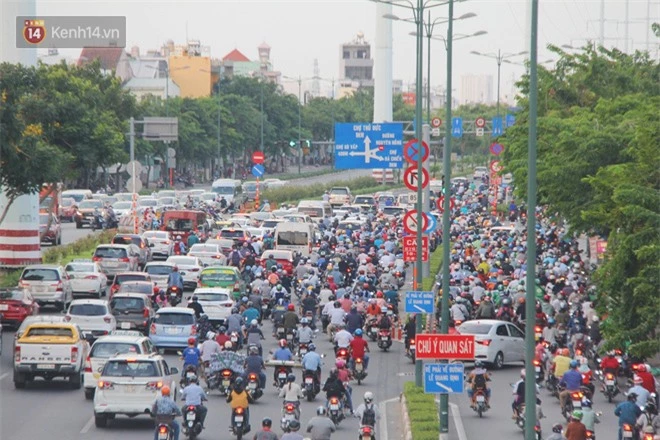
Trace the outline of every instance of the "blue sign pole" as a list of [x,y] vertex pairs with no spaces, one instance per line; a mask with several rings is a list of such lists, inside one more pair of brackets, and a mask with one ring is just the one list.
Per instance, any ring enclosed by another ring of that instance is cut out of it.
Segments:
[[399,123],[336,123],[335,128],[335,169],[403,169],[403,125]]

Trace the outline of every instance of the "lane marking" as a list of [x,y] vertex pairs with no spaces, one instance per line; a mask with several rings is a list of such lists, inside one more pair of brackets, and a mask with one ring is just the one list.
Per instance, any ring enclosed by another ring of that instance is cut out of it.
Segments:
[[80,432],[80,434],[86,434],[91,428],[94,423],[94,417],[91,417],[84,427],[82,429]]
[[449,403],[454,421],[457,433],[460,440],[467,440],[467,436],[465,430],[458,405],[453,403]]
[[400,400],[396,397],[380,402],[380,407],[381,417],[379,421],[379,427],[380,433],[379,437],[383,439],[388,440],[389,438],[387,424],[387,404],[393,402]]
[[10,375],[10,372],[6,372],[8,373],[5,373],[1,375],[0,376],[0,381],[4,379]]

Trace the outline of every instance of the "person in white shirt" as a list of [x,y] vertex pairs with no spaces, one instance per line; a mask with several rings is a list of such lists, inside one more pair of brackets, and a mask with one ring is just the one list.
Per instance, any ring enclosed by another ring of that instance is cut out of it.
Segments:
[[329,309],[328,315],[330,319],[330,323],[327,328],[328,336],[332,337],[332,332],[336,330],[340,326],[344,325],[344,318],[346,314],[344,310],[341,308],[341,304],[337,301],[329,304],[333,304],[333,308]]
[[294,374],[290,373],[287,377],[287,384],[283,386],[279,393],[279,397],[284,399],[284,403],[291,403],[295,405],[296,409],[296,419],[300,419],[300,408],[299,410],[300,399],[304,397],[304,395],[301,386],[295,382],[296,378]]
[[334,341],[339,348],[348,348],[352,340],[354,339],[352,334],[345,329],[342,325],[340,330],[336,333]]
[[213,354],[217,354],[221,352],[222,348],[216,340],[216,333],[209,331],[206,335],[206,340],[202,344],[200,349],[202,364],[202,376],[204,376],[204,370],[206,362],[210,362]]

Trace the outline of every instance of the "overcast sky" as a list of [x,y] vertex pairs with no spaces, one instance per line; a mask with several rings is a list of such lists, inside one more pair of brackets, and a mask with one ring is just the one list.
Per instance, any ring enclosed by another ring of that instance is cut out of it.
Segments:
[[[321,78],[339,78],[339,44],[353,40],[360,30],[373,48],[376,23],[376,4],[367,0],[326,0],[284,1],[280,0],[200,1],[179,0],[138,1],[116,0],[111,2],[94,0],[72,1],[39,0],[37,4],[38,15],[122,15],[127,17],[127,50],[137,44],[143,52],[149,49],[158,49],[169,38],[182,45],[187,38],[201,40],[201,44],[210,46],[213,57],[221,57],[236,47],[252,59],[257,59],[257,46],[264,41],[270,45],[274,67],[285,75],[312,77],[314,59],[318,59]],[[456,42],[454,50],[454,83],[458,89],[461,74],[496,74],[496,61],[469,54],[471,50],[486,52],[519,52],[527,48],[527,1],[468,0],[455,5],[455,17],[470,12],[476,13],[477,17],[454,23],[455,34],[486,30],[487,35]],[[539,62],[552,57],[545,47],[548,43],[580,45],[599,36],[600,0],[581,1],[571,0],[541,1],[539,8]],[[411,24],[396,21],[393,25],[393,77],[412,84],[415,76],[415,38],[408,35],[415,27]],[[606,1],[605,6],[605,44],[625,48],[625,1]],[[629,48],[645,49],[648,0],[629,0]],[[432,86],[445,84],[445,51],[442,41],[433,41],[432,46]],[[510,86],[511,78],[522,73],[524,67],[508,64],[502,64],[502,94]],[[660,1],[650,2],[651,22],[660,20]],[[410,10],[395,7],[393,13],[403,18],[412,16]],[[446,5],[432,9],[434,17],[447,16]],[[435,31],[440,35],[446,35],[445,25],[438,25]],[[653,53],[657,58],[657,48]]]

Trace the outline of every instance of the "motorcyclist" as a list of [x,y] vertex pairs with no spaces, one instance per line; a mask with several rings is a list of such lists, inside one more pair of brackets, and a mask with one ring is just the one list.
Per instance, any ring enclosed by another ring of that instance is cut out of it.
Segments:
[[338,378],[338,372],[336,368],[333,368],[330,372],[329,376],[324,385],[323,389],[326,393],[326,408],[329,404],[332,397],[336,398],[340,401],[342,401],[346,391],[342,381]]
[[245,360],[245,368],[244,379],[246,379],[250,374],[254,374],[258,375],[260,383],[260,388],[264,391],[266,384],[266,376],[264,372],[265,366],[262,356],[259,355],[259,350],[257,346],[251,345],[248,350],[249,354]]
[[582,422],[585,426],[588,431],[595,432],[595,424],[600,422],[598,415],[592,408],[592,400],[585,398],[582,401]]
[[189,235],[187,242],[187,245],[188,249],[192,248],[193,245],[198,243],[201,241],[200,240],[195,230],[192,230]]
[[579,391],[582,383],[582,374],[578,371],[579,363],[574,360],[570,360],[569,369],[560,379],[559,385],[566,388],[559,393],[560,404],[562,412],[564,411],[567,401],[570,396],[571,392]]
[[543,329],[542,334],[543,339],[550,344],[556,344],[557,342],[558,333],[555,326],[555,322],[554,318],[549,318],[546,325]]
[[601,360],[600,367],[604,373],[611,373],[616,377],[618,373],[620,366],[619,361],[616,359],[614,351],[609,351],[606,356]]
[[177,287],[182,293],[184,287],[183,278],[179,272],[177,266],[174,266],[168,277],[167,285],[169,289],[173,287]]
[[576,410],[572,412],[570,421],[567,425],[564,434],[568,440],[587,440],[586,434],[587,436],[585,425],[581,422],[583,415],[582,410]]
[[300,320],[301,326],[298,330],[298,343],[303,344],[309,345],[312,341],[313,336],[314,332],[309,325],[309,318],[303,318]]
[[300,322],[300,319],[296,313],[294,304],[289,304],[287,307],[287,311],[283,317],[283,327],[286,329],[287,333],[295,330]]
[[[272,356],[272,360],[277,361],[293,361],[293,355],[291,351],[288,347],[287,341],[285,339],[281,339],[278,343],[280,347],[274,352]],[[278,377],[278,371],[275,367],[273,374],[273,380],[276,387],[278,383],[277,375]]]
[[474,392],[479,389],[484,389],[486,397],[486,407],[490,408],[489,402],[491,391],[487,384],[488,381],[491,381],[490,373],[488,373],[484,367],[483,362],[478,359],[475,363],[475,367],[469,375],[466,381],[472,385],[470,389],[468,389],[468,395],[471,400],[471,407],[474,407]]
[[262,354],[262,350],[261,341],[265,339],[262,331],[258,326],[258,320],[252,320],[249,327],[245,331],[245,338],[248,346],[256,346],[260,355]]
[[314,343],[310,343],[308,347],[308,351],[303,357],[301,361],[302,366],[304,372],[309,371],[314,372],[315,382],[315,387],[319,388],[321,379],[321,356],[315,351],[316,347]]
[[493,304],[490,296],[486,294],[476,310],[475,315],[475,319],[494,319],[496,315],[495,310],[494,304]]
[[379,410],[378,405],[374,403],[374,396],[372,392],[366,391],[363,398],[364,402],[360,404],[354,412],[354,416],[360,420],[360,426],[368,426],[375,428],[377,422],[381,416]]
[[306,428],[306,432],[311,434],[311,440],[331,440],[332,433],[336,431],[337,428],[327,415],[327,409],[323,406],[318,406],[316,413],[318,414],[309,421]]
[[249,404],[254,403],[254,399],[251,396],[245,389],[244,379],[242,377],[238,377],[234,382],[233,387],[226,400],[230,405],[232,411],[239,407],[244,409],[245,417],[245,426],[247,426],[246,432],[250,430],[249,419],[250,412],[249,409]]
[[520,407],[525,401],[525,369],[521,369],[520,375],[521,379],[514,385],[513,390],[514,399],[512,403],[512,408],[513,412],[512,419],[516,420],[519,414],[518,411]]
[[[151,413],[155,418],[156,427],[161,423],[167,424],[172,428],[174,440],[178,440],[179,437],[180,427],[179,423],[174,419],[182,414],[180,410],[174,401],[170,396],[170,387],[166,385],[161,388],[161,397],[157,398],[152,406]],[[154,440],[158,440],[158,430],[156,430],[154,434]]]
[[[338,330],[335,336],[333,341],[337,348],[348,348],[351,342],[355,338],[346,329],[343,325],[338,326]],[[362,331],[359,328],[356,332],[359,330]]]
[[185,412],[187,406],[194,405],[200,422],[203,428],[208,409],[203,404],[203,402],[208,400],[207,396],[203,389],[199,385],[199,380],[195,375],[189,379],[189,383],[182,391],[181,398],[185,401],[185,405],[182,409],[182,412]]
[[343,382],[346,389],[346,396],[347,406],[349,410],[353,411],[352,396],[352,388],[349,383],[352,378],[352,373],[347,367],[346,363],[343,358],[338,358],[335,363],[337,370],[339,379]]
[[284,399],[284,403],[290,403],[296,406],[297,419],[301,418],[300,417],[300,399],[304,397],[303,391],[300,385],[296,383],[296,377],[293,373],[289,373],[287,377],[287,384],[283,386],[279,392],[279,397]]
[[352,369],[354,365],[354,360],[357,358],[363,358],[364,372],[366,376],[369,363],[369,349],[367,341],[363,337],[363,333],[362,329],[356,329],[354,338],[350,342],[351,354],[350,361],[350,365]]
[[415,339],[416,333],[416,316],[413,314],[409,315],[406,323],[404,327],[405,338],[404,343],[407,355],[410,353],[410,342]]
[[216,334],[213,332],[207,332],[206,339],[202,344],[200,350],[203,369],[202,367],[202,371],[206,369],[206,365],[211,362],[213,354],[219,354],[222,350],[222,348],[216,339]]
[[280,440],[304,440],[304,437],[300,434],[296,433],[300,430],[300,422],[297,420],[291,420],[288,425],[286,433],[282,436]]
[[184,255],[186,254],[186,245],[183,243],[181,235],[177,235],[175,240],[174,247],[175,252],[179,254]]
[[638,395],[637,396],[636,402],[639,407],[645,406],[648,399],[650,395],[649,391],[643,387],[643,380],[638,374],[634,374],[633,380],[634,386],[629,389],[628,391],[629,395],[631,393]]
[[559,352],[553,359],[552,364],[552,368],[555,378],[560,379],[564,374],[570,367],[571,359],[569,356],[570,353],[568,348],[562,348]]
[[613,413],[620,418],[618,419],[619,427],[618,440],[622,440],[622,428],[624,424],[634,426],[637,420],[642,413],[642,411],[636,403],[638,395],[634,393],[628,393],[627,399],[628,400],[617,405]]
[[188,304],[188,308],[194,310],[196,319],[199,320],[200,317],[202,313],[204,313],[202,305],[198,303],[198,298],[195,294],[194,296],[193,294],[191,303]]
[[197,341],[195,337],[190,337],[187,342],[188,342],[188,347],[182,351],[182,356],[183,361],[182,375],[183,378],[186,370],[190,366],[194,367],[195,371],[199,368],[201,356],[201,352],[196,346]]
[[356,330],[364,326],[364,320],[361,315],[357,312],[357,308],[354,304],[351,308],[350,312],[346,315],[345,319],[348,331],[352,334]]
[[262,429],[254,434],[253,440],[279,440],[278,435],[273,432],[271,428],[272,428],[272,420],[267,417],[262,420]]
[[555,423],[552,427],[552,434],[545,440],[567,440],[562,433],[563,429],[563,425],[560,423]]

